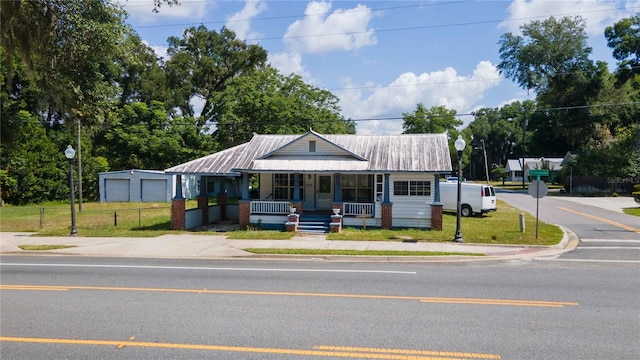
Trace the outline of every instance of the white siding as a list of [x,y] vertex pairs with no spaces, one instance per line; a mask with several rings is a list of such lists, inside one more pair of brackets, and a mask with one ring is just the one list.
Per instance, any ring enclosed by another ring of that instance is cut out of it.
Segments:
[[[296,141],[282,149],[277,151],[277,155],[317,155],[321,156],[326,155],[348,155],[349,153],[333,144],[329,143],[326,141],[315,136],[307,136]],[[309,152],[309,141],[316,141],[316,152]]]
[[[434,190],[433,179],[433,175],[429,174],[392,174],[390,177],[390,200],[393,205],[392,210],[392,227],[407,227],[424,228],[431,227],[430,221],[431,219],[431,204],[434,200],[433,194]],[[431,185],[431,196],[394,196],[394,181],[413,181],[429,181]]]
[[267,200],[268,196],[270,198],[268,200],[273,200],[272,191],[273,193],[273,177],[271,173],[262,173],[259,180],[260,200]]

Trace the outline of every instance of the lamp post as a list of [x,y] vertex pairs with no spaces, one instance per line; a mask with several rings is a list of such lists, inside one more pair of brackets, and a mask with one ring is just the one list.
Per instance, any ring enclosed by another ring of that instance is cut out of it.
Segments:
[[65,156],[68,160],[69,164],[69,183],[70,191],[71,213],[71,225],[70,236],[76,236],[77,234],[75,213],[74,194],[73,171],[73,166],[72,162],[76,152],[69,144],[64,152]]
[[456,228],[456,232],[453,241],[456,242],[464,242],[461,233],[461,203],[462,169],[462,154],[465,147],[466,143],[460,134],[454,143],[458,156],[458,170],[457,193],[457,209]]

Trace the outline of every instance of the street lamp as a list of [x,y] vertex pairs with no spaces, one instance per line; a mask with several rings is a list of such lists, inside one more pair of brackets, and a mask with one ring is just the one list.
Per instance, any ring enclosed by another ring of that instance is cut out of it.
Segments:
[[65,156],[68,160],[69,164],[69,184],[70,190],[71,212],[71,225],[70,236],[76,236],[77,234],[75,213],[74,194],[73,171],[73,167],[72,162],[76,152],[69,144],[64,152]]
[[457,210],[456,229],[456,233],[453,242],[464,242],[461,233],[460,225],[461,221],[461,197],[462,175],[462,154],[465,148],[466,143],[460,134],[454,143],[458,156],[458,170],[457,193]]

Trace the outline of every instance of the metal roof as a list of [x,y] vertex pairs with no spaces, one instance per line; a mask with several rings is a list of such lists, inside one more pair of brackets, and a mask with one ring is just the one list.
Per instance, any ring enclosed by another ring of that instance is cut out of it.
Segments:
[[[452,168],[449,150],[447,133],[434,134],[369,135],[319,134],[311,131],[302,135],[266,135],[254,134],[253,138],[247,143],[228,149],[166,169],[166,173],[183,174],[231,175],[237,175],[241,172],[265,172],[269,171],[300,172],[313,172],[332,171],[347,172],[351,171],[400,172],[450,172]],[[345,152],[342,156],[331,156],[306,152],[287,156],[278,154],[277,150],[293,144],[309,134],[313,134]]]

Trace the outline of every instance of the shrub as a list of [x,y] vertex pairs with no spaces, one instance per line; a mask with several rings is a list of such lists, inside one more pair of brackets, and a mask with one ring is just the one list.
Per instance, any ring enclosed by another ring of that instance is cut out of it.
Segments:
[[635,201],[639,203],[640,203],[640,191],[636,191],[632,193],[632,195]]

